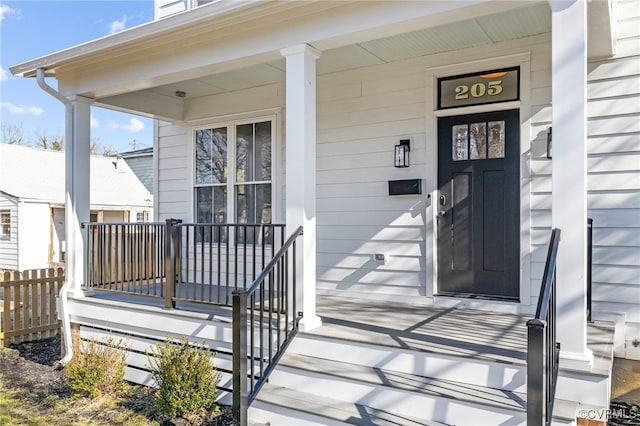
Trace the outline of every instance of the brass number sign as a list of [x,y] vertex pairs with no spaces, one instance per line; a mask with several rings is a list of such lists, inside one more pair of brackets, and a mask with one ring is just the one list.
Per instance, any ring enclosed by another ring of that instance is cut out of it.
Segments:
[[519,99],[519,68],[483,72],[459,76],[438,79],[439,109],[511,101]]

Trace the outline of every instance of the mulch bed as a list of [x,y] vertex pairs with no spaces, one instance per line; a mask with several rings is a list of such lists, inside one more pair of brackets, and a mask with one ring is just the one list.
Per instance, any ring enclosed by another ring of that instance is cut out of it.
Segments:
[[[73,393],[68,383],[63,369],[59,362],[61,358],[61,347],[60,336],[57,337],[22,343],[13,346],[8,350],[0,350],[0,382],[4,388],[26,390],[29,395],[29,399],[39,403],[45,400],[49,395],[56,395],[61,398],[71,398]],[[232,424],[230,407],[221,406],[220,414],[214,417],[207,418],[197,417],[173,419],[152,418],[148,420],[156,421],[162,425],[191,426],[224,426]],[[149,408],[152,403],[151,393],[141,386],[141,392],[133,393],[140,396],[140,400],[127,400],[123,407],[140,413]]]

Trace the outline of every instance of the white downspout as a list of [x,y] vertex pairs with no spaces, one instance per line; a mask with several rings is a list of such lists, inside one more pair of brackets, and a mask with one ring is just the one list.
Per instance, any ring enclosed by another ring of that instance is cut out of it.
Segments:
[[[62,321],[63,333],[63,337],[65,348],[65,357],[59,362],[64,366],[71,360],[73,353],[73,348],[71,334],[70,318],[67,314],[68,304],[67,293],[72,281],[67,278],[60,291],[60,314]],[[73,105],[69,100],[46,83],[44,77],[44,69],[39,68],[36,75],[38,84],[43,90],[64,104],[65,108],[65,140],[71,140],[71,136],[73,121]]]

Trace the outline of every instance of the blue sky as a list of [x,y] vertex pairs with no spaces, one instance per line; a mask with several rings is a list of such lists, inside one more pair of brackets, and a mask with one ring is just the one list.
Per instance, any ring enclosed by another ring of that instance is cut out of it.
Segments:
[[[61,103],[40,89],[35,79],[12,76],[8,67],[148,22],[153,20],[153,0],[129,0],[8,1],[0,0],[0,115],[2,126],[17,126],[22,128],[25,145],[31,145],[43,134],[52,139],[64,135],[64,108]],[[153,126],[151,120],[143,117],[92,107],[91,112],[91,136],[98,139],[101,145],[110,147],[119,152],[131,150],[137,143],[137,148],[152,147]],[[48,84],[55,88],[58,84],[54,78],[47,78]]]

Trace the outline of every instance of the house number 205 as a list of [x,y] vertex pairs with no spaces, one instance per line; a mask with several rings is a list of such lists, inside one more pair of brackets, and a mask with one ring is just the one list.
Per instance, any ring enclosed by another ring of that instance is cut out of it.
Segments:
[[486,95],[489,96],[495,96],[501,94],[503,91],[502,80],[493,80],[495,81],[490,81],[486,84],[481,82],[475,83],[471,86],[465,85],[456,86],[455,91],[455,100],[461,100],[468,99],[470,96],[474,98],[480,98]]

